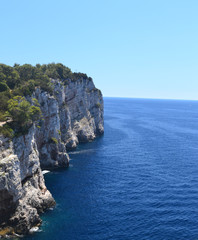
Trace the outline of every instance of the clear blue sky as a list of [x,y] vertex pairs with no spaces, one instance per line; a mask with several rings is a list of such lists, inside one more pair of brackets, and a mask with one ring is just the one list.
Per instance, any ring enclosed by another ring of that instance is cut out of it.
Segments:
[[0,38],[0,62],[10,65],[28,63],[34,64],[39,63],[61,62],[75,71],[85,72],[94,79],[96,86],[102,90],[104,96],[185,99],[198,99],[198,0],[192,0],[68,0],[2,0],[0,6],[1,33]]

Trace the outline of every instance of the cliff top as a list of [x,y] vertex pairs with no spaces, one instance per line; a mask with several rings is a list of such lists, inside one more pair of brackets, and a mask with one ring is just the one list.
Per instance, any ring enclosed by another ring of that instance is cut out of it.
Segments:
[[47,92],[53,95],[53,88],[54,88],[52,79],[60,80],[62,84],[67,85],[69,81],[76,81],[80,79],[86,79],[92,81],[92,79],[85,74],[72,72],[70,68],[67,67],[60,63],[51,63],[49,64],[37,64],[34,66],[27,64],[22,65],[16,64],[12,67],[4,64],[0,64],[0,132],[5,135],[10,136],[12,131],[9,126],[5,125],[5,121],[9,118],[14,119],[20,122],[24,123],[24,117],[26,117],[26,123],[34,119],[36,115],[39,115],[39,106],[36,106],[36,104],[28,103],[24,97],[31,96],[34,91],[38,87]]

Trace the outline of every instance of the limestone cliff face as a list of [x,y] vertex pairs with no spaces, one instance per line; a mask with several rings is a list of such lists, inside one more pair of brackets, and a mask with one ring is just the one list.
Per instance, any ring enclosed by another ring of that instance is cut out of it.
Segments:
[[69,80],[65,86],[61,81],[56,80],[52,80],[54,88],[54,94],[52,95],[37,88],[34,94],[29,100],[36,98],[40,105],[42,112],[42,118],[39,123],[33,125],[29,130],[28,134],[14,139],[10,141],[2,136],[0,136],[0,228],[7,226],[13,227],[14,231],[18,233],[24,233],[29,232],[30,228],[40,223],[39,213],[55,205],[54,199],[46,188],[41,168],[51,168],[68,166],[69,162],[69,157],[66,150],[75,148],[81,142],[85,142],[93,140],[98,134],[102,134],[104,130],[103,125],[103,99],[100,90],[96,89],[92,80],[83,78],[76,81]]
[[0,225],[5,226],[13,226],[16,233],[26,233],[31,227],[41,223],[38,213],[43,212],[47,208],[55,206],[55,202],[49,191],[46,188],[39,161],[39,155],[35,139],[35,127],[32,127],[27,135],[19,137],[13,140],[13,142],[1,136],[0,139],[0,206]]
[[68,165],[69,159],[66,149],[71,149],[76,147],[79,142],[87,142],[93,140],[98,134],[102,134],[104,130],[103,123],[103,99],[100,90],[96,89],[92,80],[86,79],[80,79],[74,82],[70,80],[65,87],[60,81],[53,80],[54,90],[54,96],[51,96],[47,93],[37,89],[34,95],[35,98],[37,98],[41,108],[43,116],[39,126],[36,131],[36,140],[40,157],[41,166],[49,168],[49,167],[64,166]]

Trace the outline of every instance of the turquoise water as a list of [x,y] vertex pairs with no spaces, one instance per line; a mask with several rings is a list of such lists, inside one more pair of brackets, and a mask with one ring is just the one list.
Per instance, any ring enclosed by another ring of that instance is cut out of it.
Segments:
[[80,145],[77,150],[70,154],[71,160],[69,168],[51,173],[45,175],[46,184],[58,204],[53,211],[49,211],[42,216],[43,224],[40,232],[29,236],[24,239],[38,239],[49,240],[53,239],[84,240],[160,240],[198,240],[198,101],[183,101],[159,100],[105,98],[105,132],[104,136],[97,138],[94,142]]

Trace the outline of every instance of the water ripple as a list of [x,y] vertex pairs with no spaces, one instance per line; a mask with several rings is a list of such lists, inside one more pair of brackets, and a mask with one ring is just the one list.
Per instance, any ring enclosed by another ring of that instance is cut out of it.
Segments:
[[136,99],[107,99],[105,101],[105,135],[92,143],[84,144],[78,147],[76,151],[70,153],[72,160],[72,167],[65,170],[45,175],[46,183],[58,203],[55,209],[43,215],[43,222],[42,231],[26,238],[48,240],[54,239],[96,240],[198,240],[198,126],[197,116],[198,110],[198,102],[180,101],[171,101]]

